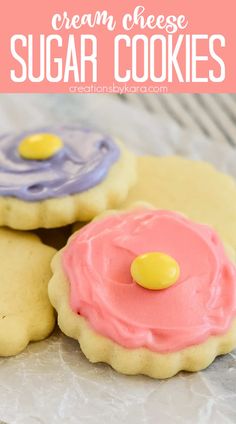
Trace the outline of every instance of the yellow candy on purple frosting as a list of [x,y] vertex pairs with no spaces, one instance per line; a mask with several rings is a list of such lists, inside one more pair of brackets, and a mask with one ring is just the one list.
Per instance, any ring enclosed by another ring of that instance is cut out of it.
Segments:
[[45,133],[35,133],[37,134],[32,134],[24,138],[20,143],[18,147],[19,154],[25,159],[32,160],[45,160],[50,158],[56,154],[60,150],[63,148],[63,143],[60,137],[55,134]]

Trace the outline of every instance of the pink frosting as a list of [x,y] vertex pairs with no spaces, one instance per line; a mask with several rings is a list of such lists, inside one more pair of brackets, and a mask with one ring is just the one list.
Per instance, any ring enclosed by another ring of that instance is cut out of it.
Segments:
[[[96,331],[125,347],[132,348],[144,347],[157,352],[173,352],[203,342],[211,335],[219,335],[226,332],[236,314],[236,269],[225,253],[223,245],[214,231],[208,226],[192,222],[177,213],[163,210],[140,209],[131,212],[115,214],[89,224],[74,235],[65,249],[63,256],[63,267],[71,286],[71,306],[74,311],[87,319]],[[133,281],[130,272],[130,265],[135,257],[146,252],[163,252],[173,257],[180,265],[180,277],[176,284],[165,290],[153,291],[141,287]]]

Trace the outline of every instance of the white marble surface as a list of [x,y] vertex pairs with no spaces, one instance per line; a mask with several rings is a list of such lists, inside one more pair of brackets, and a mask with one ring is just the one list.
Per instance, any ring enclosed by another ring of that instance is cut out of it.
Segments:
[[[168,381],[156,381],[143,376],[129,377],[117,374],[107,365],[91,365],[81,353],[77,342],[70,340],[57,331],[48,340],[30,345],[24,353],[13,358],[0,359],[0,420],[9,424],[98,424],[103,423],[118,424],[122,423],[137,424],[157,423],[164,424],[234,424],[236,420],[236,353],[219,358],[205,371],[194,374],[181,373]],[[236,176],[236,155],[234,150],[226,144],[210,140],[196,133],[181,130],[174,122],[161,116],[157,117],[109,96],[99,95],[0,95],[0,123],[2,132],[48,124],[81,122],[112,133],[124,139],[128,145],[138,153],[163,154],[179,153],[188,157],[205,159],[216,164],[219,168]]]

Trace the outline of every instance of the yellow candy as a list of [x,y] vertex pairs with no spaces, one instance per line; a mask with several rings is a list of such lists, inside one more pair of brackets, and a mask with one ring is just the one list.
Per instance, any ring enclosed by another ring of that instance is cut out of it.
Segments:
[[56,135],[47,133],[39,133],[35,134],[31,134],[22,140],[18,147],[18,151],[21,156],[25,159],[36,160],[43,160],[48,159],[55,155],[63,146],[63,142],[62,142],[61,138]]
[[139,256],[134,259],[131,265],[131,274],[134,281],[141,286],[147,289],[154,290],[161,290],[167,288],[172,285],[178,280],[180,273],[180,269],[178,263],[170,256],[166,254],[158,252],[151,252]]

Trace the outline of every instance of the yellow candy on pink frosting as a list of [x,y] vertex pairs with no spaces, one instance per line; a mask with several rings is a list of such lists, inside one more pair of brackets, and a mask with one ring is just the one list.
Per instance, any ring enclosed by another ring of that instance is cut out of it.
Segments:
[[[62,264],[70,285],[70,300],[72,310],[87,319],[92,327],[100,334],[109,338],[122,346],[129,348],[145,347],[153,351],[163,353],[177,351],[190,346],[204,342],[210,335],[219,335],[226,332],[236,314],[236,267],[229,259],[220,240],[214,230],[206,225],[195,223],[175,212],[149,209],[140,209],[130,212],[113,214],[89,224],[73,236],[63,253]],[[145,254],[147,252],[164,252],[178,262],[181,272],[175,284],[165,290],[145,290],[133,281],[130,271],[131,264],[137,256]]]
[[134,259],[131,265],[131,274],[135,282],[141,286],[147,289],[154,290],[160,290],[165,289],[169,287],[174,284],[178,280],[180,272],[179,266],[175,259],[168,255],[164,253],[160,252],[150,252],[138,256]]

